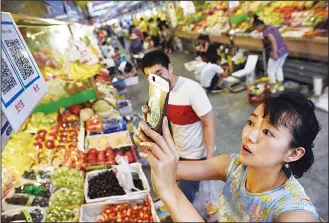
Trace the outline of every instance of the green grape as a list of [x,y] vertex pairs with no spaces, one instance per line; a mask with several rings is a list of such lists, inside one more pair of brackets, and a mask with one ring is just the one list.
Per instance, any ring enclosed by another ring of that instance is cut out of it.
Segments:
[[75,191],[64,188],[61,188],[53,194],[50,200],[50,202],[51,206],[55,206],[66,207],[78,205],[82,204],[84,201],[84,197],[83,190],[81,190]]
[[52,176],[52,181],[55,187],[64,187],[70,189],[75,189],[79,188],[83,189],[84,179],[81,171],[77,169],[70,169],[66,167],[62,167],[55,170],[53,175]]
[[75,216],[75,210],[73,209],[69,209],[61,207],[56,206],[54,207],[50,207],[47,212],[46,221],[47,222],[65,222],[73,220]]

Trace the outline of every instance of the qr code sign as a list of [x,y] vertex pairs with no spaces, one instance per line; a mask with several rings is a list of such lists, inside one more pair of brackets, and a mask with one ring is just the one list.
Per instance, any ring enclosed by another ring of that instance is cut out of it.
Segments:
[[2,57],[1,62],[1,89],[4,95],[6,94],[12,89],[17,86],[18,83],[17,82],[13,75],[14,75],[9,68],[8,65],[4,59]]
[[4,40],[5,43],[10,52],[10,53],[16,64],[22,77],[23,77],[24,81],[28,79],[30,77],[34,75],[34,71],[32,67],[29,63],[29,61],[26,55],[23,54],[24,51],[18,39],[13,39],[15,40]]

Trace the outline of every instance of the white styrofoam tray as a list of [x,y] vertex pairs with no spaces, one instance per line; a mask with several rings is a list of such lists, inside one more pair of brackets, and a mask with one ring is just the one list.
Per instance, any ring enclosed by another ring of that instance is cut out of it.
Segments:
[[111,196],[107,197],[103,197],[92,199],[91,200],[88,196],[89,184],[89,180],[95,176],[96,176],[101,173],[108,171],[112,170],[110,169],[100,170],[90,171],[92,172],[87,172],[85,179],[84,189],[84,193],[86,202],[87,203],[99,202],[107,200],[116,200],[121,199],[132,198],[137,195],[144,194],[148,194],[150,191],[150,187],[148,183],[147,179],[142,169],[142,167],[140,163],[131,163],[133,164],[129,164],[131,172],[137,173],[139,177],[139,178],[142,182],[144,190],[138,191],[123,195]]
[[139,194],[133,197],[119,198],[121,199],[112,200],[108,200],[101,202],[97,203],[85,204],[81,206],[80,213],[80,218],[79,222],[96,222],[97,218],[101,216],[102,215],[102,211],[105,206],[113,204],[119,204],[128,203],[132,204],[140,202],[146,198],[150,200],[152,216],[153,216],[154,222],[160,222],[160,221],[156,213],[156,211],[151,197],[148,193],[146,194]]

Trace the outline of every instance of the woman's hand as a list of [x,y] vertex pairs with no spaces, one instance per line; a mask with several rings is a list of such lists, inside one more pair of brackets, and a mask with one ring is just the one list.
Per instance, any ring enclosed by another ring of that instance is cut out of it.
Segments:
[[170,196],[176,191],[178,187],[176,181],[176,175],[179,158],[179,154],[174,143],[168,127],[168,118],[164,116],[162,128],[163,132],[163,136],[152,130],[145,122],[141,122],[141,127],[144,133],[155,142],[144,142],[140,143],[140,145],[146,153],[142,153],[142,157],[144,157],[148,162],[151,168],[151,176],[153,188],[156,194],[162,199]]

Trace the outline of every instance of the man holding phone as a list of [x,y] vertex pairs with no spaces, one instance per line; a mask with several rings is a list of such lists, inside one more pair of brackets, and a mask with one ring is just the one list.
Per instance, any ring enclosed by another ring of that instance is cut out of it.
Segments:
[[[211,104],[204,89],[196,82],[190,79],[175,75],[169,58],[167,54],[160,50],[156,50],[146,54],[142,60],[144,74],[148,77],[151,73],[164,78],[170,81],[170,93],[166,113],[171,125],[173,138],[180,155],[180,160],[200,160],[212,158],[215,147],[215,123]],[[188,199],[193,202],[196,193],[199,189],[199,181],[180,181],[180,187]],[[148,140],[139,127],[134,136],[134,140],[137,145],[142,141]],[[144,114],[148,112],[148,107],[144,105],[143,110]]]

